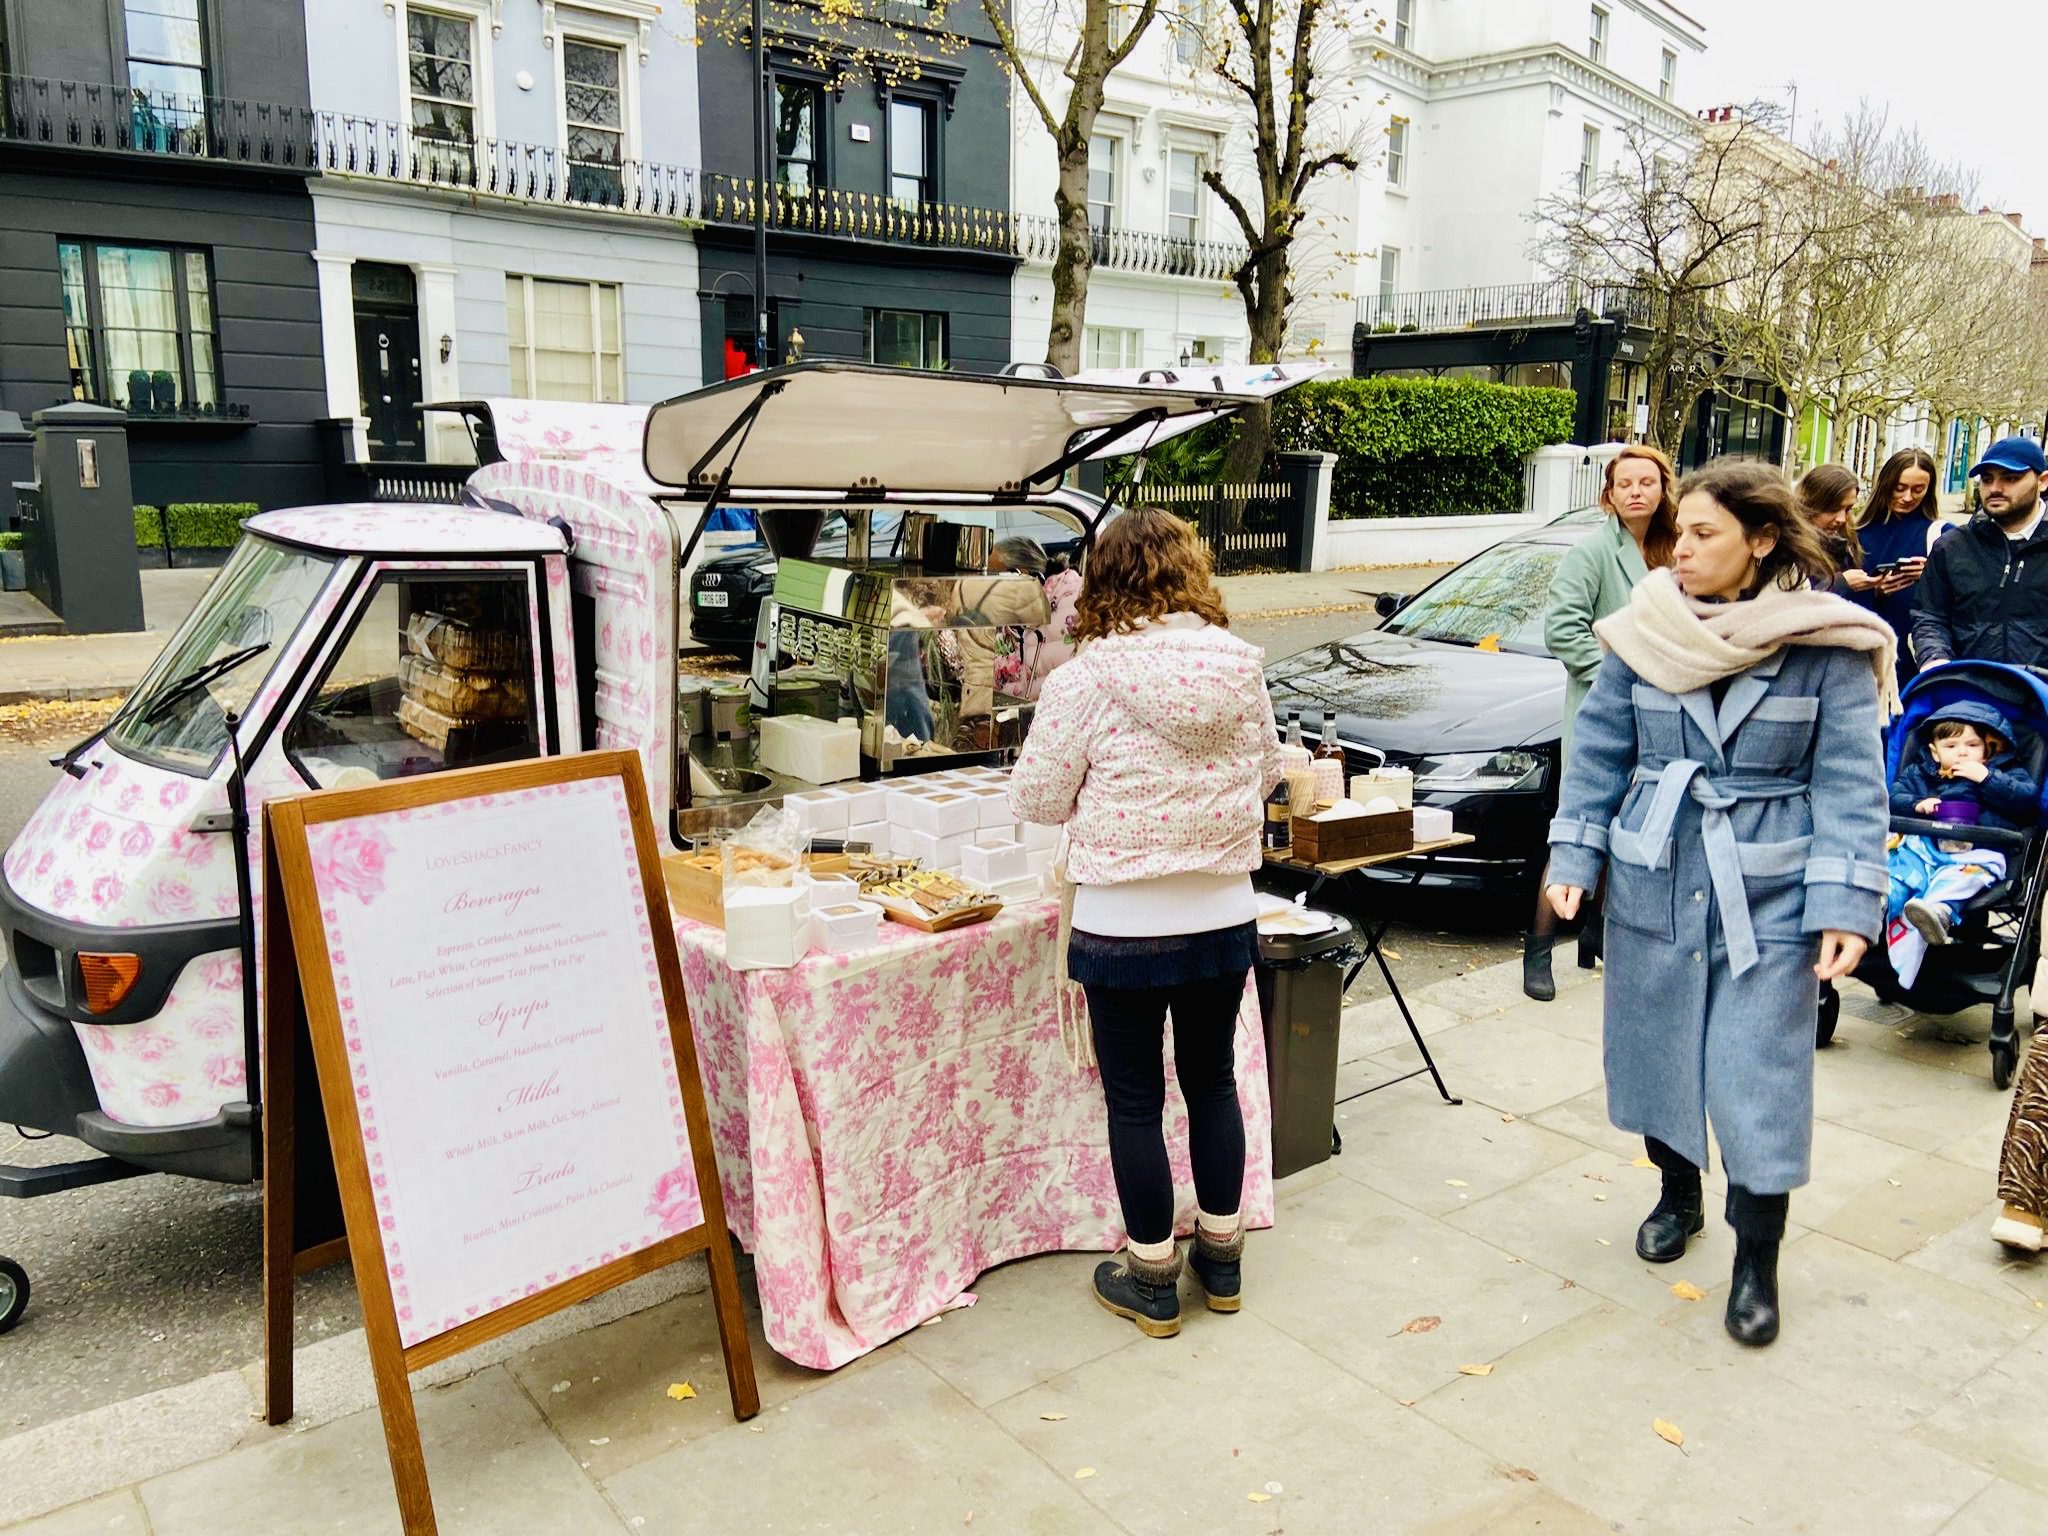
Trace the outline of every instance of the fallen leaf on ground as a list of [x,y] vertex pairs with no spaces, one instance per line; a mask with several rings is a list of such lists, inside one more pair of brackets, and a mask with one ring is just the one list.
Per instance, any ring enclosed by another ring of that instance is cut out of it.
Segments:
[[1532,1470],[1525,1467],[1514,1467],[1506,1469],[1504,1474],[1508,1479],[1530,1482],[1538,1482],[1538,1475]]
[[1647,1156],[1638,1156],[1633,1161],[1631,1166],[1642,1169],[1652,1169],[1657,1165]]
[[1058,1422],[1063,1421],[1069,1416],[1062,1412],[1047,1412],[1040,1415],[1041,1420],[1049,1422]]
[[1421,1334],[1433,1331],[1441,1325],[1441,1317],[1434,1315],[1424,1315],[1415,1317],[1404,1324],[1400,1331],[1404,1334]]
[[1900,1180],[1887,1178],[1887,1183],[1895,1188],[1903,1187]]
[[1681,1280],[1671,1285],[1670,1292],[1679,1299],[1686,1301],[1698,1301],[1704,1298],[1704,1292],[1689,1281]]
[[698,1395],[692,1383],[685,1381],[670,1384],[666,1393],[668,1398],[680,1401],[693,1399]]
[[1398,1406],[1407,1407],[1412,1407],[1417,1400],[1413,1399],[1397,1399]]
[[1481,1363],[1479,1364],[1466,1364],[1459,1367],[1460,1374],[1469,1376],[1484,1377],[1490,1375],[1495,1368],[1493,1363]]
[[1503,1113],[1500,1117],[1501,1123],[1515,1123],[1518,1117],[1511,1113]]
[[1611,1241],[1604,1238],[1600,1238],[1595,1240],[1602,1246],[1612,1246]]
[[1469,1187],[1467,1181],[1456,1178],[1449,1178],[1444,1181],[1449,1186],[1455,1188],[1464,1188]]
[[1684,1443],[1684,1435],[1681,1429],[1671,1422],[1661,1419],[1655,1419],[1652,1428],[1659,1437],[1675,1447],[1682,1447]]
[[1604,1202],[1608,1200],[1608,1195],[1604,1193],[1596,1193],[1592,1198],[1597,1202]]
[[1252,1491],[1247,1494],[1248,1501],[1256,1503],[1270,1502],[1273,1495],[1260,1491]]
[[1096,1469],[1092,1467],[1082,1467],[1074,1475],[1075,1480],[1083,1480],[1092,1478],[1096,1476]]
[[1403,958],[1399,951],[1387,946],[1381,945],[1381,953],[1391,960],[1399,961]]
[[1567,1277],[1562,1279],[1558,1288],[1561,1290],[1566,1290],[1576,1288],[1576,1281]]

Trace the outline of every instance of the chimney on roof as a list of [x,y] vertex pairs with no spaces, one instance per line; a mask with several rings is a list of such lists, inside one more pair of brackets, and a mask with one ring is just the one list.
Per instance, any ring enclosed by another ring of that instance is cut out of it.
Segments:
[[1979,216],[1986,216],[1992,214],[1994,210],[1987,205],[1981,205],[1977,211]]
[[2032,242],[2035,252],[2037,256],[2048,256],[2048,238],[2035,237]]
[[2023,217],[2021,213],[2016,211],[2007,211],[2003,217],[2017,229],[2023,229]]

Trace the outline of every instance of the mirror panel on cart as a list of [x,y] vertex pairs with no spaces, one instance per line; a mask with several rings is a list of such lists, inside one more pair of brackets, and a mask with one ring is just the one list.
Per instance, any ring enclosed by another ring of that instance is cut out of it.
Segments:
[[[935,500],[861,507],[769,502],[751,511],[762,541],[693,576],[684,621],[705,647],[680,649],[677,741],[686,744],[677,784],[686,828],[735,824],[757,802],[816,785],[1005,760],[1022,744],[1035,691],[1022,660],[1037,654],[1051,619],[1045,580],[1078,564],[1085,542],[1080,517],[1037,506],[973,504]],[[713,603],[718,619],[707,625],[702,614]]]
[[537,677],[533,657],[534,583],[525,572],[438,570],[387,571],[378,577],[357,609],[352,628],[303,704],[285,738],[286,750],[302,774],[316,787],[331,788],[532,757],[540,753]]

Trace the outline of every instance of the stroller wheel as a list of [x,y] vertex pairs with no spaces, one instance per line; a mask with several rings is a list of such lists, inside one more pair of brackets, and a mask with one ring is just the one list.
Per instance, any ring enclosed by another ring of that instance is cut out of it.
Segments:
[[25,1311],[30,1297],[30,1285],[26,1271],[12,1259],[0,1258],[0,1335],[13,1328]]
[[1825,1048],[1831,1043],[1835,1035],[1840,1013],[1841,1003],[1840,995],[1831,985],[1823,989],[1818,1002],[1816,1037],[1816,1048]]
[[2001,1041],[1995,1040],[1990,1044],[1991,1060],[1991,1076],[1995,1088],[2002,1090],[2010,1086],[2014,1078],[2018,1054],[2016,1041],[2011,1040]]

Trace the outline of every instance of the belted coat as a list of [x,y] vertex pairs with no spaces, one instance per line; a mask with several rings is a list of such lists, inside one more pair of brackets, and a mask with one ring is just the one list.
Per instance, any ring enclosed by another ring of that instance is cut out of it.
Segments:
[[1731,1181],[1758,1193],[1788,1192],[1809,1179],[1817,986],[1812,969],[1824,929],[1878,938],[1886,889],[1887,808],[1877,687],[1868,655],[1838,648],[1790,644],[1727,682],[1717,703],[1710,688],[1675,695],[1648,685],[1617,655],[1604,658],[1579,716],[1551,836],[1550,882],[1590,889],[1607,866],[1604,1046],[1610,1120],[1621,1129],[1656,1137],[1704,1168],[1710,1118]]

